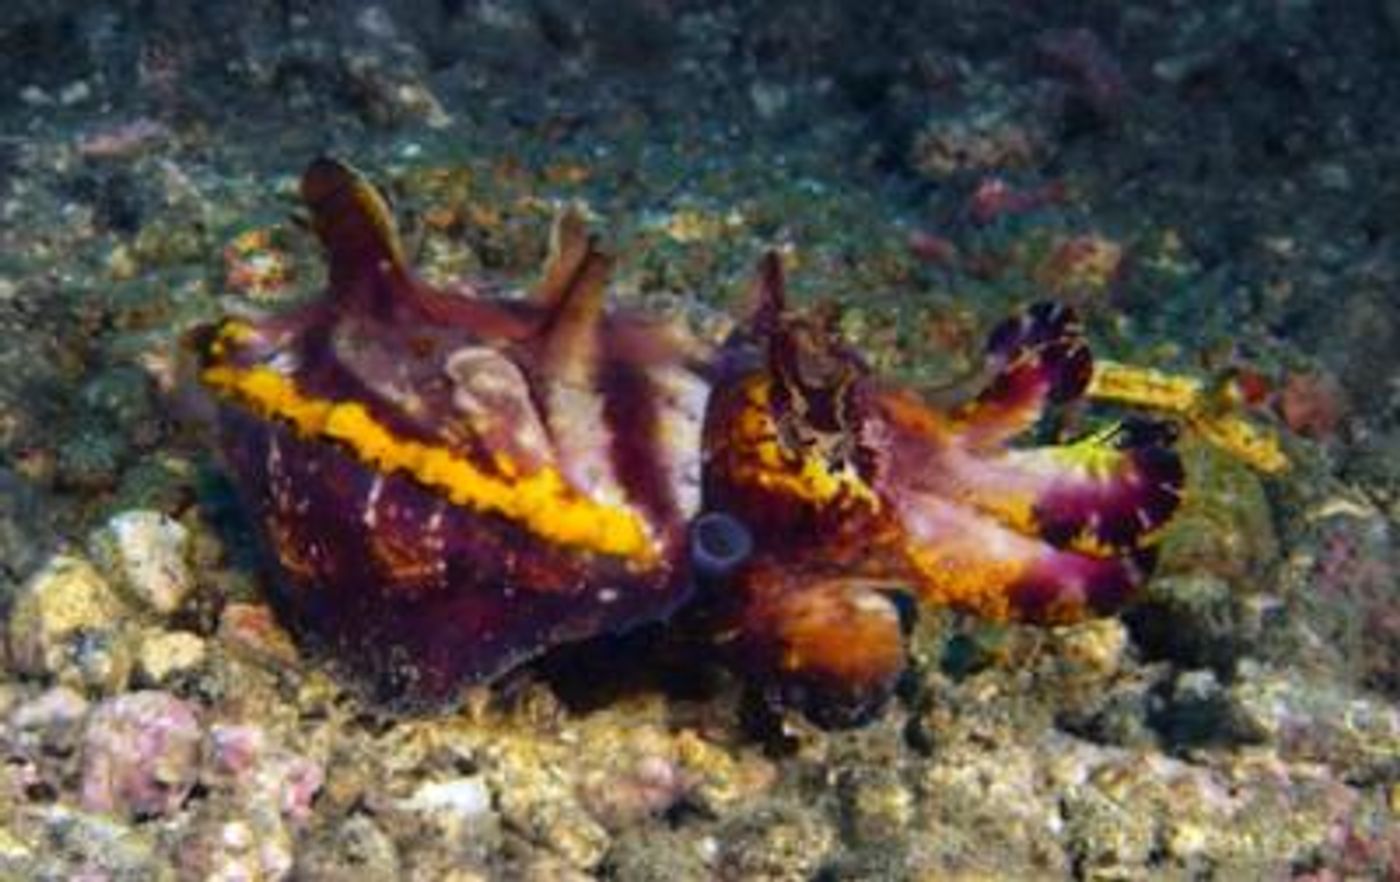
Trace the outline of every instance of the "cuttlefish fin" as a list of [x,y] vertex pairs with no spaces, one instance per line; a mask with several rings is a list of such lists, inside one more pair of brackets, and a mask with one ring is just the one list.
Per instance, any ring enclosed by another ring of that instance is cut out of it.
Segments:
[[779,705],[797,708],[821,724],[835,727],[859,724],[883,708],[907,662],[900,611],[883,583],[795,568],[769,560],[750,565],[726,588],[737,609],[732,628],[720,640],[734,661],[766,689],[768,699]]
[[394,218],[384,197],[360,172],[339,160],[323,157],[312,161],[301,178],[301,196],[311,215],[311,225],[328,255],[331,293],[338,299],[365,298],[374,301],[395,295],[394,289],[411,285],[403,248]]
[[1061,304],[1042,301],[1001,323],[990,334],[985,349],[991,381],[974,399],[954,409],[951,415],[970,446],[992,446],[1005,442],[1033,426],[1049,405],[1071,401],[1083,395],[1093,374],[1093,360],[1075,312]]

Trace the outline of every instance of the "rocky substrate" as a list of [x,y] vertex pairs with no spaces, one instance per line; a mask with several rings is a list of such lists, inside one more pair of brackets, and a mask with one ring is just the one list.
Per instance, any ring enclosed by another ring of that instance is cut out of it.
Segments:
[[[214,600],[223,589],[221,569],[200,561],[188,527],[153,511],[125,511],[94,533],[87,553],[56,555],[23,586],[7,623],[9,675],[0,685],[0,874],[14,879],[586,879],[889,879],[1075,876],[1079,878],[1273,878],[1316,871],[1378,868],[1400,847],[1392,821],[1400,771],[1400,714],[1394,707],[1259,661],[1241,662],[1226,683],[1214,671],[1143,662],[1124,623],[1110,620],[1052,632],[1010,632],[972,672],[925,671],[901,704],[866,729],[824,733],[785,717],[755,729],[730,686],[699,702],[645,689],[587,713],[561,705],[548,683],[524,680],[506,694],[476,693],[455,713],[419,718],[383,718],[301,656],[264,605]],[[920,647],[946,646],[943,638],[923,633]]]

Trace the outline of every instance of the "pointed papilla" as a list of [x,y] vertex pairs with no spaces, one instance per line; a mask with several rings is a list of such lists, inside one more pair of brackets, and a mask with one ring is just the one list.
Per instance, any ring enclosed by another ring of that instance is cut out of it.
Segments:
[[405,274],[405,259],[393,216],[381,193],[359,172],[339,160],[320,158],[312,162],[302,176],[301,195],[311,214],[311,224],[328,255],[332,290],[337,296],[343,296],[365,277]]
[[[581,244],[575,241],[562,246],[574,254],[561,255],[558,265],[546,271],[546,285],[554,285],[552,292],[542,285],[541,294],[549,293],[548,312],[541,327],[540,340],[546,373],[557,379],[580,386],[591,385],[597,364],[599,332],[604,312],[607,285],[614,263],[613,258],[597,250],[589,240]],[[564,277],[565,263],[573,271]]]
[[587,230],[586,222],[578,208],[570,204],[556,215],[551,231],[548,254],[542,277],[534,292],[534,300],[545,308],[553,308],[574,285],[589,256],[596,250],[596,243]]

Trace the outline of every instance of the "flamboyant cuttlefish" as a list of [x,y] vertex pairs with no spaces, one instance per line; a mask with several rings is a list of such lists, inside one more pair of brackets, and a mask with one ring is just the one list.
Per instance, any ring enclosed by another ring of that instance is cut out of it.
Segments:
[[1177,507],[1184,475],[1164,427],[1129,421],[1064,445],[1015,448],[1008,443],[1036,421],[1045,405],[1082,395],[1093,367],[1080,327],[1067,308],[1042,303],[995,328],[988,343],[988,385],[957,405],[940,409],[876,377],[823,317],[789,309],[777,255],[762,259],[751,314],[723,346],[707,346],[669,323],[605,306],[610,263],[573,212],[560,215],[543,277],[525,299],[490,296],[473,281],[437,289],[413,275],[381,194],[345,164],[323,158],[307,169],[300,190],[329,261],[328,296],[299,309],[260,320],[229,319],[196,335],[200,379],[218,398],[223,452],[280,573],[274,597],[296,631],[351,669],[380,699],[437,704],[552,647],[666,618],[693,599],[715,645],[773,697],[835,720],[854,720],[883,702],[906,660],[894,591],[999,619],[1060,623],[1116,609],[1145,578],[1153,535]]

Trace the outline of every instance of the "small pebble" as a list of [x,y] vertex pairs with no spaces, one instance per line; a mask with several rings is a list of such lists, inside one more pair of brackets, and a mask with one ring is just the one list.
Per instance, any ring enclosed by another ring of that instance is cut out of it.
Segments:
[[491,810],[490,792],[481,776],[467,776],[443,781],[429,781],[420,785],[409,798],[400,802],[400,807],[406,810],[428,813],[446,811],[469,820],[483,816]]
[[417,826],[425,823],[436,830],[441,841],[458,842],[480,839],[493,828],[497,820],[492,808],[491,793],[486,782],[479,776],[474,775],[444,780],[427,781],[417,787],[410,797],[397,802],[396,808],[418,817],[412,823]]
[[42,107],[52,105],[53,99],[46,91],[39,87],[31,84],[22,88],[19,94],[21,102],[31,107]]
[[182,631],[171,632],[156,630],[146,634],[140,642],[137,658],[137,674],[147,683],[154,686],[166,686],[177,680],[197,672],[205,663],[208,653],[205,641],[197,635]]
[[619,769],[601,770],[586,780],[580,790],[581,800],[592,815],[609,829],[622,830],[662,813],[681,800],[692,785],[688,775],[674,762],[662,755],[643,756]]
[[267,737],[264,730],[254,725],[215,723],[209,727],[207,755],[214,772],[245,779],[267,750]]
[[63,751],[71,747],[78,727],[88,712],[89,702],[84,696],[72,689],[64,686],[55,686],[16,708],[10,718],[10,725],[21,735],[28,734],[36,737],[40,745],[51,752]]
[[59,102],[65,106],[73,106],[90,100],[93,94],[92,87],[84,80],[77,80],[63,87],[59,94]]
[[224,642],[243,651],[258,661],[278,667],[296,667],[298,660],[297,650],[289,634],[278,624],[270,607],[259,604],[245,604],[233,603],[225,608],[218,624],[218,636]]
[[145,606],[162,615],[167,615],[177,610],[194,587],[194,580],[187,561],[189,532],[182,524],[159,512],[146,510],[133,510],[116,515],[102,528],[95,533],[90,543],[93,556],[126,591]]

